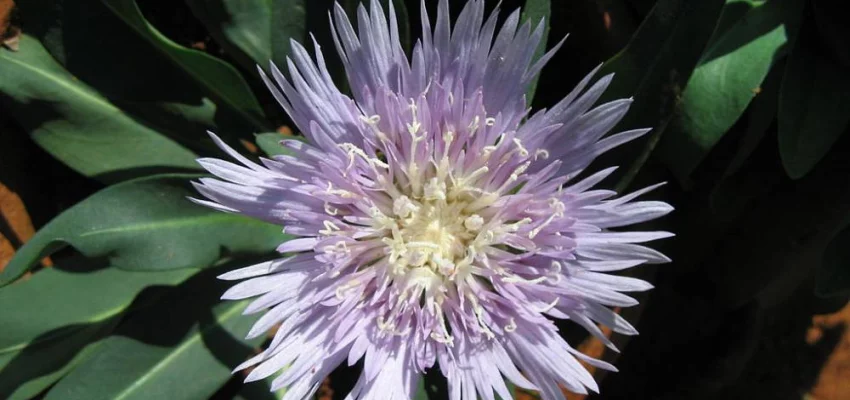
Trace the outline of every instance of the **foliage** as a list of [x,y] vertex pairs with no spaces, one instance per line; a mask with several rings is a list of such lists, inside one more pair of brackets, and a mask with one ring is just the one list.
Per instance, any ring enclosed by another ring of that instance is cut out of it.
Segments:
[[[279,143],[288,120],[265,90],[254,66],[285,65],[291,41],[310,42],[310,31],[324,47],[330,70],[341,85],[343,81],[328,33],[329,0],[189,0],[182,2],[32,0],[19,3],[13,23],[23,29],[16,49],[0,48],[0,108],[29,138],[79,180],[93,182],[87,198],[53,216],[0,272],[0,397],[61,399],[136,398],[275,398],[262,383],[246,384],[229,373],[261,343],[242,339],[254,319],[242,316],[243,303],[216,301],[225,288],[214,276],[226,268],[273,256],[275,247],[288,238],[279,227],[206,209],[186,199],[195,194],[188,182],[200,176],[196,158],[221,155],[205,132],[210,129],[251,157],[285,154]],[[690,285],[699,278],[693,298],[722,310],[746,310],[747,321],[757,324],[757,304],[777,304],[802,285],[810,284],[822,296],[850,296],[850,227],[850,170],[842,154],[850,148],[850,52],[839,13],[816,0],[613,0],[599,1],[505,0],[502,9],[524,6],[522,18],[534,24],[544,20],[550,48],[571,30],[566,46],[527,92],[535,104],[564,95],[595,63],[604,62],[601,73],[617,73],[606,98],[634,96],[633,110],[620,125],[624,128],[653,127],[653,133],[599,161],[623,166],[608,185],[623,191],[643,182],[675,181],[659,194],[679,210],[673,218],[653,223],[679,235],[666,251],[675,261],[658,272],[657,280]],[[669,365],[668,352],[652,352],[653,326],[647,321],[649,342],[638,342],[622,361],[622,374],[603,385],[603,393],[635,393],[628,380],[641,351],[652,353],[651,361]],[[418,0],[380,0],[397,8],[406,52],[418,36]],[[730,384],[721,378],[709,385],[696,381],[665,394],[678,398],[694,398]],[[439,381],[429,374],[416,399],[444,398]],[[745,362],[740,354],[712,354],[722,362]],[[50,254],[58,261],[55,267],[39,267],[39,261]],[[355,11],[356,0],[341,0],[348,13]],[[673,304],[650,303],[651,310],[668,310]],[[0,159],[0,169],[9,171],[10,159]],[[0,148],[14,141],[0,135]],[[722,329],[706,324],[699,332]]]

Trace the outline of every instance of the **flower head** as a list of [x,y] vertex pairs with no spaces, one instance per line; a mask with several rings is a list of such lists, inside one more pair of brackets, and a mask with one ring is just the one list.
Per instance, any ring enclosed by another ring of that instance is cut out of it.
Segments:
[[649,283],[608,273],[642,264],[669,261],[664,255],[637,244],[669,236],[667,232],[626,232],[610,230],[662,216],[672,209],[667,203],[633,200],[652,187],[618,198],[613,191],[592,188],[614,170],[609,168],[577,181],[573,179],[601,153],[648,132],[640,129],[602,137],[626,114],[631,98],[592,107],[612,78],[608,75],[591,84],[593,72],[552,109],[528,115],[523,92],[558,46],[532,65],[532,59],[543,33],[543,25],[518,27],[519,13],[514,11],[498,30],[496,12],[486,17],[483,0],[470,0],[451,29],[447,0],[442,0],[433,29],[423,2],[422,36],[408,60],[401,47],[393,8],[388,21],[378,1],[358,9],[357,32],[337,4],[332,19],[336,46],[346,70],[354,98],[345,96],[333,83],[317,44],[315,61],[299,43],[293,43],[288,79],[273,65],[265,82],[308,141],[283,140],[293,154],[252,162],[215,139],[240,165],[209,158],[199,162],[219,179],[202,179],[197,188],[209,201],[197,201],[220,210],[248,215],[285,226],[285,232],[298,237],[277,248],[286,257],[223,274],[222,279],[243,281],[225,292],[224,299],[255,298],[245,312],[265,312],[248,335],[255,338],[281,323],[267,349],[238,368],[254,367],[247,380],[263,379],[278,372],[272,389],[287,387],[286,399],[302,399],[314,392],[324,377],[340,364],[363,362],[363,371],[350,398],[410,399],[424,371],[438,366],[447,379],[452,399],[511,398],[504,381],[541,392],[546,399],[562,398],[559,386],[580,394],[598,387],[577,359],[611,371],[612,365],[582,355],[560,337],[552,319],[571,319],[613,347],[595,324],[600,322],[623,334],[636,334],[634,328],[607,307],[633,306],[637,302],[621,292],[648,290]]

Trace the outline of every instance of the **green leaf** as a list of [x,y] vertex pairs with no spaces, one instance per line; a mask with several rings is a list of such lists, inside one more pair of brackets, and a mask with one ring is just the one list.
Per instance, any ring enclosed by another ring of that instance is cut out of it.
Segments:
[[145,19],[134,0],[102,0],[113,12],[158,50],[179,66],[193,79],[204,88],[218,101],[234,109],[244,118],[249,121],[258,129],[267,130],[267,123],[264,119],[261,107],[243,78],[235,68],[225,62],[203,52],[183,47],[164,36]]
[[255,135],[256,137],[256,144],[263,152],[269,156],[282,155],[292,155],[293,152],[282,146],[280,142],[287,139],[292,140],[296,140],[306,142],[306,139],[302,136],[285,136],[279,133],[272,132],[268,133],[263,133]]
[[255,140],[257,145],[266,155],[271,156],[288,154],[287,149],[279,143],[283,140],[288,138],[276,132],[270,132],[268,133],[261,133],[256,135]]
[[777,118],[779,90],[785,64],[784,59],[772,68],[762,84],[760,92],[751,103],[747,115],[747,126],[738,148],[725,173],[726,177],[736,173],[753,153]]
[[779,150],[783,165],[788,175],[793,179],[800,179],[813,169],[847,128],[850,121],[850,80],[846,71],[819,53],[805,40],[799,40],[790,55],[783,78],[779,101],[778,124]]
[[188,0],[188,4],[194,14],[206,27],[211,36],[248,71],[255,71],[256,65],[266,68],[270,60],[280,66],[286,66],[286,58],[290,53],[290,40],[295,40],[303,44],[306,37],[306,16],[304,0]]
[[3,72],[3,77],[0,81],[0,97],[7,106],[11,116],[28,131],[35,142],[61,161],[84,175],[110,180],[107,174],[130,171],[141,168],[185,168],[198,169],[194,154],[171,140],[135,121],[97,93],[81,83],[55,62],[39,42],[26,34],[20,38],[20,50],[16,52],[0,49],[0,68]]
[[790,2],[770,2],[753,8],[745,14],[710,46],[690,78],[682,95],[678,113],[661,144],[660,154],[676,176],[682,181],[687,181],[691,173],[714,146],[739,118],[756,95],[775,60],[783,55],[783,49],[788,37],[784,20],[788,15],[799,18],[802,1],[796,1],[798,12],[793,13],[788,10]]
[[[533,60],[538,60],[546,52],[547,40],[550,28],[551,12],[551,0],[526,0],[521,17],[522,22],[530,22],[532,27],[536,27],[541,21],[545,23],[542,40],[535,52]],[[526,93],[526,98],[527,104],[531,104],[534,98],[539,77],[539,75],[530,83]]]
[[248,342],[242,340],[258,317],[241,315],[247,302],[232,302],[216,303],[226,283],[218,282],[214,274],[221,271],[206,271],[175,290],[173,295],[129,318],[118,327],[114,335],[104,340],[92,355],[75,368],[48,393],[46,399],[112,399],[117,400],[166,398],[171,399],[207,399],[222,385],[230,379],[232,369],[250,356],[258,340]]
[[264,254],[270,252],[287,238],[278,226],[241,216],[213,210],[190,202],[186,197],[198,195],[189,185],[189,180],[198,176],[186,175],[163,175],[126,182],[107,188],[95,194],[61,214],[43,228],[19,250],[0,275],[0,285],[8,284],[43,257],[69,244],[88,257],[107,256],[112,266],[132,270],[161,270],[185,268],[201,268],[211,266],[223,256],[223,250],[230,254]]
[[96,324],[72,331],[57,340],[51,340],[29,347],[22,351],[0,354],[0,393],[8,394],[10,399],[31,399],[59,380],[83,360],[90,356],[100,343],[101,339],[106,336],[115,326],[116,320],[109,320],[102,323]]
[[206,153],[217,153],[217,148],[205,133],[209,129],[222,135],[239,134],[241,138],[249,138],[255,128],[230,108],[215,103],[202,87],[192,80],[184,70],[147,42],[105,5],[99,2],[82,2],[70,0],[30,0],[19,4],[17,8],[22,26],[26,26],[26,32],[39,40],[53,57],[72,75],[96,91],[110,102],[138,121],[195,151]]
[[[700,58],[714,30],[724,2],[717,0],[698,1],[684,0],[659,0],[642,23],[627,46],[603,66],[602,73],[617,73],[602,100],[608,100],[633,96],[635,101],[630,111],[619,124],[624,130],[651,126],[654,130],[648,138],[613,152],[602,160],[609,163],[612,159],[621,160],[625,152],[631,152],[630,156],[636,158],[619,181],[616,188],[621,191],[631,182],[651,154],[675,111],[685,86]],[[644,147],[637,151],[636,146]]]
[[108,333],[117,321],[118,317],[128,309],[138,293],[144,289],[156,285],[171,285],[179,283],[195,273],[192,269],[151,273],[125,271],[111,268],[103,268],[88,272],[59,269],[64,267],[58,266],[35,273],[31,278],[0,290],[0,323],[3,327],[3,333],[0,337],[0,393],[11,393],[15,397],[28,398],[57,380],[92,348],[96,340]]
[[416,393],[413,399],[414,400],[429,400],[429,396],[427,391],[426,389],[426,385],[424,379],[420,379],[418,384]]
[[709,48],[713,47],[720,38],[724,37],[731,28],[737,25],[740,21],[750,10],[763,4],[765,0],[726,0],[725,4],[717,22],[715,29],[709,42]]
[[[0,354],[18,351],[29,345],[59,337],[67,332],[61,328],[75,329],[72,325],[82,325],[100,322],[119,314],[130,304],[137,293],[146,287],[153,285],[177,284],[197,272],[192,270],[182,270],[155,272],[144,272],[128,271],[112,268],[102,268],[89,272],[66,270],[61,267],[46,268],[30,278],[0,290],[0,307],[4,310],[0,317],[4,328],[0,341]],[[50,331],[54,335],[43,335]]]
[[810,2],[812,12],[822,45],[827,49],[832,59],[845,68],[850,68],[850,43],[847,39],[850,35],[850,28],[844,19],[845,13],[841,2],[818,1]]
[[850,294],[850,223],[846,223],[844,227],[829,243],[824,252],[821,266],[817,273],[816,286],[816,293],[821,296],[844,296]]

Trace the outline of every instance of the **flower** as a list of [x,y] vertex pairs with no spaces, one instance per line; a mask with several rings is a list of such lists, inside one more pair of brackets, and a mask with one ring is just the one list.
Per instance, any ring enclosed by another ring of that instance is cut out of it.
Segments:
[[581,354],[560,337],[553,319],[570,319],[613,347],[595,324],[601,323],[624,335],[636,334],[635,328],[607,307],[630,307],[638,302],[622,292],[647,291],[652,285],[640,280],[608,273],[638,265],[670,261],[663,254],[637,244],[670,236],[668,232],[625,232],[612,229],[653,219],[673,210],[663,202],[633,200],[657,185],[617,198],[614,191],[592,188],[614,170],[608,169],[574,180],[600,153],[647,133],[645,128],[602,137],[625,115],[632,99],[617,100],[591,108],[611,81],[608,75],[590,85],[595,70],[556,106],[529,116],[524,91],[561,43],[533,64],[533,54],[543,36],[543,24],[519,26],[519,12],[512,13],[497,32],[497,11],[485,18],[484,1],[469,0],[452,30],[446,0],[441,0],[433,28],[422,1],[422,36],[408,61],[400,45],[395,13],[391,6],[388,21],[378,1],[359,7],[357,32],[338,4],[332,15],[335,42],[354,94],[351,99],[334,86],[317,43],[315,62],[302,45],[293,42],[288,79],[272,64],[270,78],[260,71],[270,90],[308,141],[283,140],[292,153],[253,163],[214,137],[219,146],[242,165],[209,158],[198,161],[220,179],[202,178],[196,188],[208,199],[195,201],[219,210],[247,215],[284,226],[284,231],[299,238],[282,243],[277,250],[290,256],[226,273],[221,279],[244,280],[225,292],[223,299],[253,299],[245,313],[265,312],[248,334],[256,338],[281,323],[268,348],[236,369],[253,368],[246,380],[264,379],[278,372],[271,389],[287,388],[285,399],[303,399],[315,392],[322,379],[341,363],[362,363],[363,371],[349,398],[378,399],[411,399],[424,372],[437,366],[447,378],[451,399],[510,398],[505,379],[520,387],[541,391],[544,399],[563,399],[560,387],[582,394],[599,388],[578,360],[611,371],[614,366]]

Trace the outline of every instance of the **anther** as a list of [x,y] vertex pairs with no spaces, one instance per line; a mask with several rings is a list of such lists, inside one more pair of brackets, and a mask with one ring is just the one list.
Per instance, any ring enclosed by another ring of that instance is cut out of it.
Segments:
[[484,223],[483,219],[479,214],[474,214],[464,219],[464,227],[471,231],[476,231],[480,230]]

